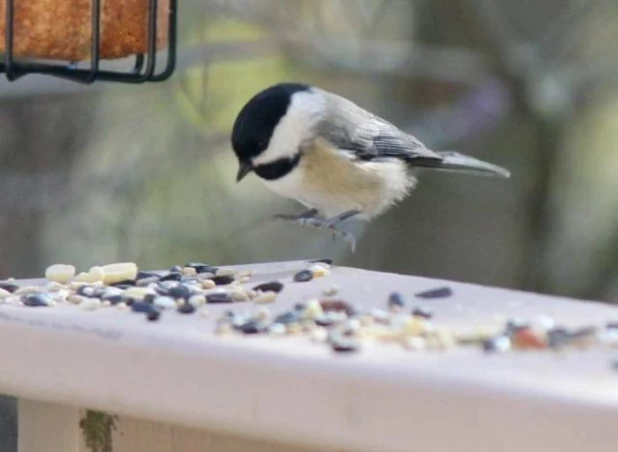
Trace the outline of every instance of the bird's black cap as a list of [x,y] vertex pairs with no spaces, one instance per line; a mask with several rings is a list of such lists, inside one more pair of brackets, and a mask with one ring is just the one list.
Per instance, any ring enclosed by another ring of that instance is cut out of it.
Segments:
[[286,113],[291,101],[291,97],[295,93],[310,90],[310,85],[299,83],[280,83],[269,87],[252,97],[244,106],[239,113],[234,123],[231,138],[232,146],[242,168],[244,164],[245,176],[250,170],[250,159],[258,156],[268,147],[272,133],[280,120]]

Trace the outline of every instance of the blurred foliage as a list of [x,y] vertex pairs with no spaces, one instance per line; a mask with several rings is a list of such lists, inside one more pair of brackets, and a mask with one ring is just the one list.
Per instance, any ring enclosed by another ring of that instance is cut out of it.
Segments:
[[[194,259],[221,264],[330,256],[341,264],[607,300],[618,299],[618,208],[616,134],[618,127],[618,67],[614,52],[618,13],[615,1],[547,0],[541,3],[492,0],[442,2],[387,0],[188,0],[181,4],[179,70],[170,82],[141,87],[109,85],[71,95],[17,98],[0,103],[0,156],[5,176],[0,182],[5,202],[0,218],[1,276],[39,275],[49,263],[62,261],[84,266],[130,259],[145,267],[160,268]],[[238,110],[255,92],[280,80],[303,80],[339,93],[398,124],[434,147],[456,149],[511,168],[514,177],[507,182],[444,174],[422,173],[418,189],[409,199],[371,224],[348,225],[360,238],[358,251],[352,256],[345,244],[320,231],[302,230],[271,220],[272,213],[298,211],[300,206],[266,191],[255,177],[235,184],[236,161],[230,149],[229,132]]]

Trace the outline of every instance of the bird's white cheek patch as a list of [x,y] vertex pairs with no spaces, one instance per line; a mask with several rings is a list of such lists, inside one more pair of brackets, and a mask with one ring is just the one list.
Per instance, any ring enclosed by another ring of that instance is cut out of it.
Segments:
[[302,176],[299,171],[293,170],[291,173],[277,180],[262,180],[265,186],[270,190],[281,196],[299,201],[307,206],[310,206],[306,191],[303,189]]

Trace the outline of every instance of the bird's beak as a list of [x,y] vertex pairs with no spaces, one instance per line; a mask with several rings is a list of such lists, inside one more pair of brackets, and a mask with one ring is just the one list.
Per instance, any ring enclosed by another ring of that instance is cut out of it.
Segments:
[[237,173],[236,180],[237,183],[241,181],[246,175],[253,171],[253,167],[250,161],[241,161],[239,164],[239,168]]

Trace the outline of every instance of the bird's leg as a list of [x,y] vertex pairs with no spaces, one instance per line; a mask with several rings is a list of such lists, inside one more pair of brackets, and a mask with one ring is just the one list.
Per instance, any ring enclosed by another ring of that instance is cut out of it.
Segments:
[[273,215],[273,219],[280,219],[290,221],[297,221],[305,219],[314,218],[318,214],[318,210],[314,208],[305,211],[299,214],[294,215],[290,214],[277,214]]
[[321,229],[327,229],[333,231],[333,236],[338,235],[342,237],[345,241],[349,242],[353,253],[355,250],[355,239],[353,235],[347,232],[343,231],[337,227],[340,223],[348,219],[361,213],[359,210],[349,210],[331,218],[323,220],[314,217],[297,219],[297,222],[304,226],[309,226]]

